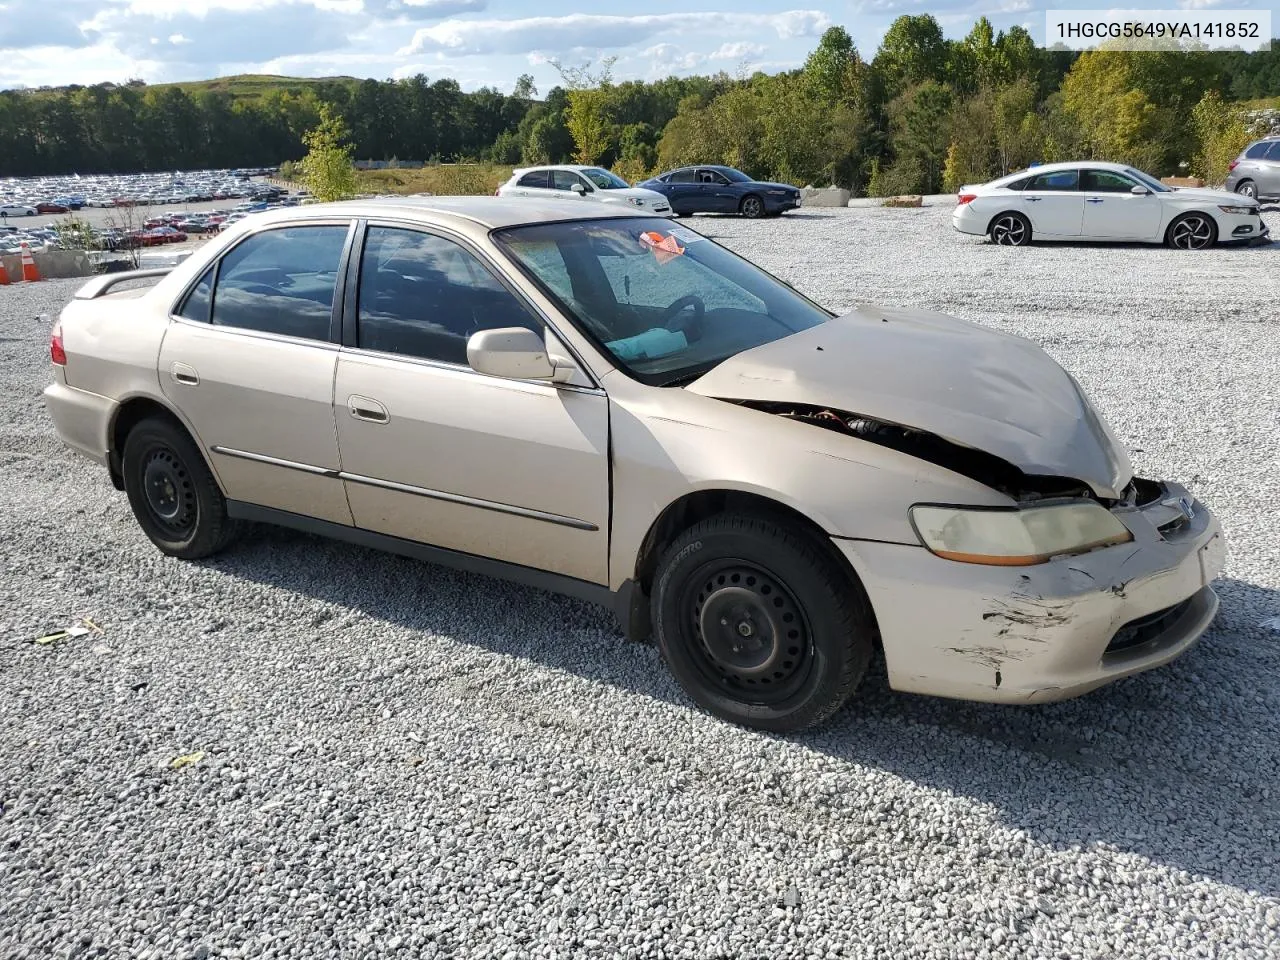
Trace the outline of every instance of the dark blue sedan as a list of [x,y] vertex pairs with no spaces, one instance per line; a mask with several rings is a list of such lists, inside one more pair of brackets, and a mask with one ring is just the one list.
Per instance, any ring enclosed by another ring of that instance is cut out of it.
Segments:
[[739,213],[749,219],[778,214],[801,206],[800,190],[793,185],[756,181],[735,168],[718,165],[679,167],[636,185],[666,195],[676,216],[702,212],[715,213]]

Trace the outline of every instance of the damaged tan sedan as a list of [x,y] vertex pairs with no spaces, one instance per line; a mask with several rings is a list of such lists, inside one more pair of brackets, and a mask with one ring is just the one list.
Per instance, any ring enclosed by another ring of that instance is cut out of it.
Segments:
[[729,721],[782,732],[826,720],[855,691],[879,643],[893,689],[989,702],[1034,703],[1070,697],[1178,657],[1205,632],[1219,605],[1211,586],[1223,563],[1223,539],[1216,519],[1179,484],[1135,478],[1126,454],[1070,376],[1031,342],[932,313],[864,307],[838,317],[702,235],[665,220],[529,200],[448,198],[314,206],[248,218],[146,289],[116,288],[149,272],[99,277],[82,288],[54,326],[48,407],[64,441],[106,467],[150,539],[167,555],[197,559],[226,547],[244,521],[274,523],[549,588],[611,605],[631,637],[653,636],[673,674],[698,704]]

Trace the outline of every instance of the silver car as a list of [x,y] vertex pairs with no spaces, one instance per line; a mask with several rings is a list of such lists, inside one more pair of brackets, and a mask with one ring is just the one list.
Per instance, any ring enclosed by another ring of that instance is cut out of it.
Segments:
[[1230,166],[1229,174],[1225,185],[1227,190],[1258,200],[1269,200],[1280,199],[1280,135],[1262,139],[1250,144]]
[[823,722],[853,693],[879,646],[895,690],[1021,704],[1063,699],[1174,659],[1192,646],[1213,620],[1224,544],[1218,521],[1181,485],[1136,477],[1126,454],[1073,378],[1031,341],[930,312],[865,306],[838,317],[700,233],[610,205],[499,198],[435,198],[317,205],[252,216],[215,238],[147,290],[114,290],[127,273],[92,279],[63,312],[52,334],[53,381],[44,397],[62,439],[106,468],[155,546],[172,557],[201,558],[227,546],[244,520],[274,523],[539,585],[611,605],[632,638],[653,637],[677,680],[707,710],[741,724],[782,732]]

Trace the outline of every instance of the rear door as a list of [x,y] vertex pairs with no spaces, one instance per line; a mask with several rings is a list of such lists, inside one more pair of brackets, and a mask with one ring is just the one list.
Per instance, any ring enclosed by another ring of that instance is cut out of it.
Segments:
[[1084,196],[1084,210],[1081,233],[1083,237],[1095,239],[1134,240],[1156,240],[1162,218],[1162,205],[1158,196],[1149,191],[1143,194],[1131,193],[1138,182],[1118,172],[1086,169],[1080,173],[1081,192]]
[[1032,223],[1033,236],[1068,238],[1081,236],[1084,207],[1084,196],[1079,191],[1079,172],[1075,170],[1061,170],[1034,175],[1022,191],[1022,208]]
[[179,303],[161,346],[158,368],[161,389],[191,425],[210,458],[228,498],[350,525],[351,516],[341,482],[333,406],[333,384],[337,361],[342,267],[355,227],[347,219],[301,226],[278,226],[246,236],[209,269]]
[[518,196],[548,198],[551,194],[551,175],[549,170],[539,169],[530,171],[521,176],[515,186],[514,193]]

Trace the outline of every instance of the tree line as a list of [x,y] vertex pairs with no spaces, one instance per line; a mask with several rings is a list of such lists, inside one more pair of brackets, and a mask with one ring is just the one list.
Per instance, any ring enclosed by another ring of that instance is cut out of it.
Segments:
[[317,82],[240,98],[219,90],[125,84],[0,93],[0,175],[143,171],[272,165],[304,156],[303,136],[328,115],[342,120],[357,158],[528,163],[575,161],[608,165],[632,181],[657,169],[692,162],[725,162],[758,176],[800,183],[832,183],[871,195],[935,191],[1001,174],[1038,160],[1107,159],[1136,164],[1159,174],[1191,172],[1214,179],[1256,129],[1244,101],[1280,96],[1280,44],[1264,52],[1103,51],[1084,53],[1039,48],[1022,27],[998,32],[982,17],[962,40],[948,40],[932,15],[899,16],[870,60],[862,56],[843,27],[830,27],[800,70],[613,83],[609,60],[597,71],[559,66],[563,82],[540,99],[530,76],[521,76],[510,95],[488,88],[464,93],[454,80],[409,79]]

